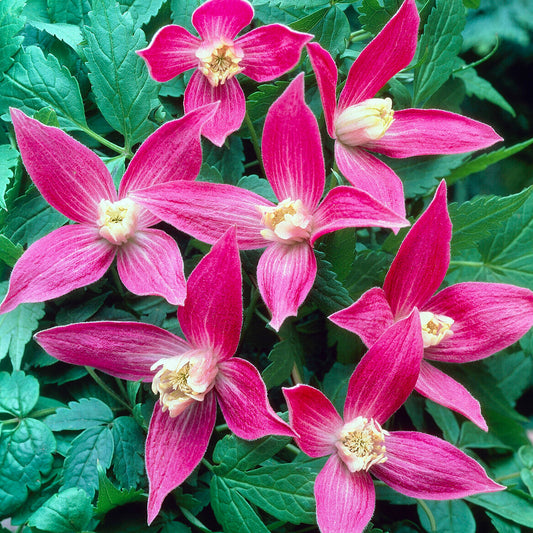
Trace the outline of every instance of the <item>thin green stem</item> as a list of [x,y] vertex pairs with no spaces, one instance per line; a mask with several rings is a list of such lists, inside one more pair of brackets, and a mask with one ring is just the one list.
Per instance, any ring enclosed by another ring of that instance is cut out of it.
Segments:
[[204,458],[202,458],[201,462],[209,471],[213,471],[213,465],[212,465]]
[[251,139],[252,144],[258,161],[261,167],[263,173],[264,175],[264,170],[261,151],[258,137],[252,122],[247,112],[246,111],[245,118],[245,123],[250,133]]
[[241,332],[241,337],[249,326],[252,319],[257,302],[259,298],[259,292],[256,287],[252,285],[250,295],[250,302],[248,306],[245,311],[244,316],[243,326]]
[[436,532],[437,531],[437,527],[434,515],[432,513],[427,504],[424,500],[418,499],[417,498],[417,502],[424,511],[426,514],[430,523],[430,528],[432,532]]
[[131,151],[112,142],[106,139],[89,128],[84,126],[79,125],[80,129],[93,138],[99,141],[103,145],[122,155],[124,155],[130,159],[133,155]]
[[476,267],[478,268],[484,266],[484,263],[480,262],[472,261],[459,261],[454,260],[450,261],[449,266],[467,266]]
[[269,531],[273,531],[278,528],[288,523],[285,521],[276,521],[266,526]]
[[[31,418],[36,418],[43,417],[47,416],[56,412],[56,408],[54,407],[50,407],[52,408],[47,408],[35,411],[31,413],[30,412]],[[5,419],[7,420],[0,421],[0,424],[15,424],[19,422],[21,420],[18,418],[12,418],[10,419]]]
[[286,447],[286,449],[292,452],[296,455],[298,455],[300,452],[299,448],[296,446],[292,444],[287,444]]
[[291,373],[292,380],[294,385],[302,384],[303,380],[298,368],[297,364],[295,363],[292,368]]
[[259,165],[259,161],[258,160],[254,160],[244,164],[244,168],[247,169],[252,167],[255,166]]
[[215,431],[219,432],[224,431],[228,431],[229,428],[227,424],[221,424],[217,426],[215,426]]
[[116,400],[124,407],[131,412],[131,406],[127,403],[117,394],[98,376],[93,368],[85,366],[85,368],[89,374],[98,385],[106,392]]
[[121,379],[115,377],[115,381],[124,399],[128,401],[129,403],[129,397],[125,387]]
[[520,472],[513,472],[515,473],[508,474],[501,476],[495,478],[495,481],[498,482],[504,481],[510,479],[514,479],[520,477]]
[[496,35],[496,42],[492,50],[486,55],[478,60],[474,62],[460,67],[452,71],[452,74],[470,69],[470,68],[474,68],[481,64],[485,62],[493,56],[499,47],[499,39]]
[[370,39],[373,35],[369,32],[361,29],[351,33],[349,39],[349,41],[353,43],[361,41]]

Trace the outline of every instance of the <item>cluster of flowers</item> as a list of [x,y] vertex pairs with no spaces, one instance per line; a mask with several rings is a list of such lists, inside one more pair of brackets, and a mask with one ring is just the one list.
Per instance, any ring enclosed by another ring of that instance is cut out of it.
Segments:
[[[77,224],[65,225],[31,245],[15,265],[1,312],[8,312],[21,303],[49,300],[100,279],[117,256],[118,273],[125,286],[136,295],[160,295],[178,307],[178,318],[185,340],[157,326],[131,322],[90,322],[57,327],[37,333],[35,339],[50,355],[68,363],[91,366],[122,379],[148,381],[159,398],[152,416],[146,444],[146,465],[149,481],[148,522],[156,518],[165,496],[189,476],[205,453],[215,423],[217,402],[231,431],[246,440],[274,434],[291,436],[310,457],[331,456],[315,481],[318,525],[323,532],[361,532],[373,514],[376,496],[369,472],[403,494],[424,499],[448,499],[501,489],[472,458],[442,439],[416,432],[388,431],[381,427],[414,390],[487,428],[478,403],[466,389],[426,360],[461,363],[484,358],[518,340],[533,324],[533,292],[505,284],[460,283],[433,295],[444,279],[449,264],[452,229],[447,210],[446,185],[442,181],[431,204],[407,234],[382,287],[370,289],[355,304],[329,317],[334,323],[360,336],[369,349],[351,376],[342,419],[322,392],[303,384],[284,390],[291,422],[287,424],[272,410],[260,375],[252,363],[234,356],[239,343],[243,314],[240,250],[266,248],[257,265],[258,288],[272,316],[270,324],[277,331],[288,316],[294,316],[313,286],[317,267],[312,245],[323,234],[347,227],[376,226],[396,230],[407,225],[401,180],[369,150],[394,157],[471,151],[491,145],[500,139],[489,126],[445,111],[410,109],[393,112],[390,99],[373,97],[393,75],[410,64],[416,49],[419,20],[415,0],[406,0],[398,12],[357,58],[336,103],[337,69],[331,56],[309,36],[274,23],[234,38],[252,20],[253,9],[245,0],[209,0],[195,11],[192,20],[200,39],[178,26],[162,27],[146,50],[140,51],[156,81],[164,81],[195,67],[184,96],[185,116],[163,125],[141,145],[126,170],[117,193],[105,164],[92,152],[57,128],[46,126],[14,109],[11,113],[18,145],[27,171],[47,202]],[[298,75],[268,110],[261,143],[265,174],[278,200],[278,205],[250,191],[235,186],[194,181],[201,167],[201,134],[219,146],[243,121],[246,100],[234,75],[242,73],[259,82],[274,79],[295,66],[305,45],[319,86],[328,134],[335,140],[336,164],[353,186],[336,186],[322,200],[326,173],[317,121],[305,102],[303,74]],[[162,220],[213,246],[186,281],[177,242],[161,230],[150,228]]]

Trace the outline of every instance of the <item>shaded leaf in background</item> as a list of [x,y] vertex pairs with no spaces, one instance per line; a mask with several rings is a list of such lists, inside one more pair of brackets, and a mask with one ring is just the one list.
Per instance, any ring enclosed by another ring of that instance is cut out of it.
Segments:
[[98,493],[98,497],[96,507],[96,513],[100,514],[104,514],[117,507],[133,502],[146,500],[146,497],[141,490],[129,489],[131,490],[120,490],[114,486],[110,480],[106,477],[104,469],[100,466],[98,466],[98,476],[99,480]]
[[112,430],[114,444],[113,465],[113,471],[118,481],[121,488],[136,488],[144,478],[145,474],[144,458],[145,440],[145,435],[134,419],[130,417],[123,416],[114,420]]
[[12,268],[18,259],[22,254],[24,250],[21,245],[16,245],[9,240],[6,236],[0,234],[0,260],[4,262],[4,263]]
[[10,182],[13,177],[14,173],[13,169],[18,162],[18,157],[19,155],[17,151],[9,145],[0,145],[0,208],[6,209],[5,194]]
[[378,0],[363,0],[361,5],[358,9],[360,14],[359,19],[363,29],[373,35],[377,35],[390,19],[396,13],[403,2],[400,0],[383,0],[383,7]]
[[466,500],[482,507],[502,517],[510,520],[518,524],[533,528],[533,498],[522,491],[511,489],[495,493],[487,494],[483,494],[467,497]]

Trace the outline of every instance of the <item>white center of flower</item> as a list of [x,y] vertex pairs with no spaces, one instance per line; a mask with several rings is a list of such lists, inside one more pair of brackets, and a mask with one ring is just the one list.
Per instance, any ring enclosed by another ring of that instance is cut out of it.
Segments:
[[207,78],[212,87],[216,87],[223,84],[229,79],[244,69],[239,67],[239,63],[243,58],[242,50],[232,42],[222,39],[213,43],[206,43],[196,51],[196,56],[199,60],[199,69]]
[[311,226],[312,218],[300,200],[293,201],[289,198],[282,201],[276,206],[271,207],[257,206],[262,215],[262,224],[266,227],[261,231],[261,235],[267,240],[281,242],[287,244],[297,243],[309,239],[312,230]]
[[444,315],[439,315],[429,312],[420,312],[420,316],[422,329],[423,342],[424,348],[437,345],[445,339],[450,337],[454,334],[451,328],[454,323],[454,320]]
[[385,442],[385,437],[389,434],[386,430],[382,429],[379,423],[373,419],[369,419],[359,416],[350,422],[345,424],[339,434],[336,444],[339,456],[343,460],[350,472],[355,472],[363,470],[368,471],[372,465],[382,463],[387,460]]
[[162,359],[152,365],[151,370],[161,367],[157,372],[152,381],[152,389],[155,394],[159,393],[159,399],[163,412],[168,410],[170,417],[177,417],[192,401],[202,401],[207,393],[213,388],[218,370],[215,359],[211,354],[207,354],[201,350],[195,350],[176,357]]
[[119,245],[125,243],[135,232],[140,209],[138,204],[127,198],[116,202],[111,202],[105,199],[100,201],[98,208],[98,216],[97,223],[100,228],[99,234],[113,244]]
[[392,108],[392,102],[390,98],[372,98],[355,105],[347,108],[336,118],[335,123],[336,137],[342,143],[349,146],[358,146],[381,138],[386,133],[393,121],[394,112]]

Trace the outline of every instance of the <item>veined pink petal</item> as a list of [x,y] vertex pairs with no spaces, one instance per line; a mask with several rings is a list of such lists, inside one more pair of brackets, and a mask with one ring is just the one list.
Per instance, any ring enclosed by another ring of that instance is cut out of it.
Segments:
[[348,186],[339,186],[330,190],[313,215],[313,233],[311,237],[311,243],[315,242],[319,237],[327,233],[348,227],[374,227],[397,228],[409,225],[408,221],[402,216],[395,213],[365,192]]
[[150,423],[146,444],[146,468],[149,480],[148,525],[152,522],[157,515],[167,494],[182,483],[192,472],[201,460],[207,448],[216,421],[216,404],[215,395],[210,393],[200,402],[193,402],[184,412],[172,419],[167,412],[162,412],[160,405],[156,403]]
[[447,208],[446,185],[444,179],[440,184],[431,203],[426,210],[412,227],[404,240],[395,258],[385,279],[383,288],[395,318],[406,316],[415,306],[422,310],[426,310],[424,305],[440,285],[444,279],[450,260],[450,244],[452,232],[452,227]]
[[383,424],[404,402],[412,391],[418,378],[423,352],[423,346],[419,313],[415,311],[407,318],[394,324],[384,332],[382,336],[375,342],[362,359],[356,368],[350,379],[344,411],[344,421],[349,422],[358,416],[375,419],[378,423]]
[[279,435],[294,436],[293,432],[287,423],[277,416],[268,402],[266,387],[257,369],[248,361],[238,358],[233,358],[219,364],[219,372],[216,379],[215,389],[217,398],[222,412],[230,430],[242,439],[253,440],[269,435]]
[[304,74],[300,73],[291,83],[284,92],[270,107],[265,120],[262,142],[263,161],[267,177],[278,199],[282,201],[288,198],[292,200],[300,199],[308,210],[314,210],[323,193],[325,182],[324,160],[317,120],[304,101]]
[[376,342],[383,332],[393,324],[394,320],[389,304],[382,289],[376,287],[367,291],[353,304],[349,307],[341,310],[329,316],[329,319],[338,326],[358,335],[368,348]]
[[426,310],[447,316],[455,320],[452,327],[453,335],[437,345],[426,350],[425,358],[443,361],[462,363],[485,358],[509,346],[521,338],[533,325],[533,293],[528,289],[512,285],[495,283],[465,282],[445,288],[429,300],[422,310]]
[[235,77],[229,79],[223,84],[213,87],[208,80],[200,71],[195,71],[192,76],[187,86],[184,97],[184,109],[187,113],[199,107],[215,102],[220,101],[220,105],[213,118],[208,121],[203,125],[202,134],[217,146],[222,146],[227,136],[240,128],[246,112],[245,96],[239,83]]
[[232,185],[201,182],[176,181],[131,193],[130,197],[160,218],[180,230],[210,244],[216,242],[231,226],[236,226],[239,249],[264,248],[269,243],[259,234],[264,227],[261,221],[261,213],[259,207],[271,207],[275,205],[253,192]]
[[164,357],[174,357],[191,349],[190,345],[176,335],[153,325],[134,322],[108,322],[89,322],[56,327],[39,332],[33,337],[48,353],[57,359],[70,364],[89,366],[120,378],[135,381],[140,380],[151,381],[155,373],[150,370],[152,365]]
[[321,98],[327,130],[330,137],[335,138],[334,120],[336,108],[336,89],[338,77],[337,67],[333,59],[329,53],[317,43],[309,43],[306,46],[311,63],[317,82]]
[[119,275],[126,288],[137,295],[156,295],[164,297],[171,305],[182,305],[186,295],[186,286],[181,253],[175,240],[161,230],[153,229],[144,229],[136,232],[133,238],[118,248],[117,259],[117,266]]
[[337,434],[343,426],[343,421],[330,401],[322,392],[310,386],[300,384],[290,388],[282,388],[288,407],[290,424],[296,434],[294,438],[302,451],[311,457],[320,457],[336,452],[335,443],[337,439]]
[[309,34],[297,32],[281,24],[272,24],[259,27],[252,30],[236,40],[236,44],[242,49],[244,56],[239,65],[243,69],[243,74],[258,82],[264,82],[272,80],[284,74],[293,68],[299,61],[302,50],[305,44],[314,37]]
[[260,258],[257,268],[257,276],[258,286],[264,302],[272,315],[272,319],[269,324],[277,331],[287,317],[297,315],[298,309],[309,293],[315,280],[317,269],[316,259],[313,250],[306,241],[298,244],[288,245],[274,243],[267,248]]
[[350,69],[347,80],[339,99],[338,109],[340,113],[348,107],[374,96],[385,83],[397,73],[411,62],[416,49],[419,18],[415,0],[405,0],[398,11],[381,31],[363,50]]
[[424,155],[462,153],[485,148],[503,139],[488,125],[460,115],[446,111],[431,109],[407,109],[396,111],[391,125],[382,138],[365,144],[365,148],[381,153],[390,157],[401,158]]
[[198,59],[195,54],[197,49],[201,46],[201,40],[189,33],[185,28],[175,25],[167,25],[158,30],[148,47],[142,50],[137,51],[137,54],[145,60],[152,78],[159,82],[165,82],[190,69],[198,66]]
[[366,471],[351,473],[338,455],[334,454],[328,460],[316,479],[314,489],[317,511],[317,522],[322,533],[361,533],[369,522],[373,514],[375,506],[375,491],[372,479]]
[[120,184],[119,193],[119,199],[125,197],[129,191],[146,188],[161,183],[178,180],[194,180],[198,175],[202,162],[201,135],[201,128],[206,121],[212,118],[218,107],[218,103],[212,103],[194,110],[180,118],[166,123],[160,127],[144,141],[129,164]]
[[239,342],[242,320],[242,281],[240,259],[235,234],[235,228],[230,228],[213,246],[211,250],[199,263],[189,277],[187,284],[187,296],[184,306],[178,309],[178,319],[184,335],[194,347],[212,349],[219,359],[227,359],[234,355]]
[[11,115],[21,156],[25,166],[33,181],[47,202],[60,212],[72,220],[96,225],[98,205],[102,198],[114,202],[117,197],[111,176],[105,165],[93,152],[58,128],[44,125],[38,121],[27,117],[22,111],[11,108]]
[[399,215],[406,217],[403,183],[393,170],[379,159],[364,150],[357,147],[348,147],[336,140],[335,145],[335,160],[341,172],[353,186],[367,193]]
[[115,247],[100,237],[96,228],[82,224],[62,226],[35,242],[27,249],[14,266],[10,280],[9,290],[0,308],[0,313],[11,311],[21,303],[46,301],[63,295],[73,290],[90,284],[101,278],[110,266],[115,255]]
[[232,39],[246,26],[250,23],[253,17],[253,9],[250,3],[244,0],[209,0],[196,9],[192,16],[192,23],[204,41],[205,40],[211,39],[215,40],[221,38]]
[[473,459],[446,441],[427,434],[415,432],[391,432],[385,439],[387,462],[372,466],[372,473],[398,492],[415,498],[441,500],[460,498],[475,494],[502,490],[506,488],[494,482],[487,476],[483,468]]
[[422,361],[419,377],[415,388],[419,393],[437,403],[458,412],[469,419],[486,432],[488,427],[482,415],[479,402],[459,383],[443,372],[434,367],[425,361]]

